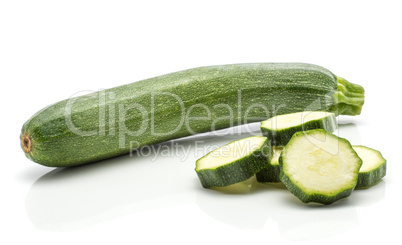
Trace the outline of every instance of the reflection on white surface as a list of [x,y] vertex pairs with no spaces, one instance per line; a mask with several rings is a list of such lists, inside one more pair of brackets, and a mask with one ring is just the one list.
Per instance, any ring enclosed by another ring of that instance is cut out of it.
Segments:
[[367,207],[372,205],[376,203],[385,198],[386,182],[386,177],[384,177],[384,179],[379,181],[379,182],[368,188],[364,188],[356,189],[353,193],[353,197],[354,205],[358,206],[359,207]]
[[358,126],[354,123],[345,121],[346,120],[339,119],[338,125],[338,129],[334,132],[334,134],[340,137],[345,138],[350,141],[351,144],[356,145],[362,144],[361,142],[361,138]]
[[276,217],[281,235],[291,240],[301,241],[306,240],[311,240],[328,237],[344,232],[348,231],[358,226],[359,222],[356,208],[349,206],[343,207],[306,207],[287,210],[284,210]]
[[[26,198],[26,209],[29,217],[33,224],[40,229],[60,231],[81,229],[122,216],[132,213],[145,211],[188,202],[192,202],[196,191],[204,191],[200,185],[195,172],[195,160],[202,156],[208,150],[211,145],[221,146],[231,141],[249,136],[251,133],[245,133],[240,130],[238,134],[226,136],[224,131],[219,131],[220,136],[205,134],[198,135],[159,145],[160,152],[150,150],[141,156],[124,156],[78,167],[60,169],[56,169],[39,178],[31,187]],[[252,133],[260,130],[258,125],[251,125]],[[177,153],[176,149],[183,150]]]
[[[378,202],[384,198],[385,186],[385,182],[381,181],[377,185],[365,190],[355,190],[350,197],[339,201],[331,205],[327,206],[316,204],[304,205],[294,204],[292,208],[288,208],[281,212],[275,213],[275,219],[278,223],[281,235],[291,240],[312,240],[327,237],[351,230],[359,225],[358,213],[356,209],[357,206],[367,206]],[[366,198],[362,198],[365,194]]]
[[233,195],[221,193],[213,190],[206,190],[203,192],[197,192],[196,201],[199,208],[216,220],[241,229],[262,229],[267,221],[271,221],[276,222],[281,235],[287,239],[300,241],[305,240],[312,240],[331,236],[351,230],[359,225],[358,213],[355,207],[362,206],[371,205],[383,199],[385,190],[385,182],[382,181],[368,189],[360,190],[355,190],[350,197],[329,205],[313,204],[304,204],[289,192],[283,184],[268,184],[254,183],[255,185],[250,193]]
[[261,229],[265,224],[271,212],[266,202],[265,197],[269,197],[269,191],[266,193],[262,193],[264,188],[259,188],[263,185],[253,181],[254,185],[251,189],[252,191],[248,193],[244,192],[240,194],[232,194],[233,192],[226,193],[210,189],[206,189],[202,191],[197,192],[196,203],[201,210],[216,220],[230,225],[240,229]]
[[[359,220],[357,207],[371,205],[383,199],[385,195],[385,181],[381,181],[369,189],[355,190],[350,197],[327,206],[315,204],[303,204],[287,190],[283,184],[262,184],[255,181],[248,182],[244,188],[238,191],[232,189],[216,190],[202,188],[194,170],[196,160],[204,154],[197,147],[222,146],[231,141],[249,136],[250,132],[233,135],[222,135],[218,137],[208,134],[195,136],[175,141],[182,148],[189,149],[185,159],[172,154],[162,156],[153,151],[145,156],[137,157],[124,156],[80,167],[53,170],[40,178],[33,184],[26,197],[26,209],[31,222],[39,229],[58,231],[82,229],[134,213],[145,212],[186,203],[193,204],[215,222],[222,223],[238,229],[264,229],[268,221],[276,224],[281,236],[291,240],[310,240],[328,237],[344,232],[352,230],[359,225]],[[359,143],[357,128],[354,124],[340,125],[340,137],[351,138],[347,135],[354,133],[354,142]],[[175,146],[169,142],[161,145],[172,150]],[[258,124],[254,131],[259,129]]]
[[[126,157],[105,161],[96,166],[92,165],[60,170],[55,170],[41,177],[31,188],[26,198],[26,206],[28,215],[34,225],[40,229],[61,231],[81,229],[102,222],[135,212],[140,212],[185,202],[192,201],[191,191],[185,190],[194,186],[195,182],[185,176],[193,173],[184,173],[182,163],[175,163],[170,160],[165,163],[159,162],[147,163]],[[176,173],[173,179],[169,176],[172,171]],[[142,164],[150,164],[154,166],[147,168]]]

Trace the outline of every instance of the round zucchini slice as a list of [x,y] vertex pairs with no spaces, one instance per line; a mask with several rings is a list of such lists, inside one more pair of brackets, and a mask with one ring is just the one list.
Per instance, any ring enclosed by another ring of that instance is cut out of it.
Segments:
[[195,170],[199,178],[201,183],[204,188],[215,187],[222,187],[227,186],[244,181],[255,175],[258,172],[267,167],[272,157],[272,150],[269,142],[267,138],[262,136],[254,136],[234,141],[226,145],[212,151],[196,161],[196,166]]
[[386,161],[379,151],[365,146],[352,146],[360,158],[362,159],[363,163],[359,171],[358,179],[357,183],[356,188],[367,188],[375,184],[381,180],[386,174]]
[[348,197],[356,186],[358,177],[359,170],[362,164],[362,161],[348,141],[324,130],[320,129],[305,131],[295,133],[287,145],[285,146],[279,159],[281,170],[280,179],[293,194],[303,202],[315,202],[325,204],[330,204],[342,198]]
[[300,112],[275,116],[267,120],[261,122],[261,131],[263,135],[267,137],[270,141],[271,145],[276,146],[282,146],[286,145],[295,132],[301,131],[305,131],[315,129],[323,129],[327,131],[332,132],[337,129],[336,115],[333,113],[322,111],[304,111]]

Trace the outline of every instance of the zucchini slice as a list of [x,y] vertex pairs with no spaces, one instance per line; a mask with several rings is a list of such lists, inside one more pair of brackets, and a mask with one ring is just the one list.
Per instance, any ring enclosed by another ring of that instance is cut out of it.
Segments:
[[315,202],[325,204],[330,204],[338,200],[349,196],[357,184],[359,170],[362,164],[362,161],[351,145],[346,139],[340,138],[329,132],[322,129],[313,130],[295,133],[289,142],[284,148],[281,154],[279,161],[281,168],[280,179],[290,191],[304,203]]
[[270,141],[271,145],[276,146],[282,146],[286,145],[294,133],[301,131],[305,131],[315,129],[323,129],[327,131],[332,132],[337,129],[336,115],[333,113],[322,111],[304,111],[300,112],[275,116],[267,120],[261,122],[261,130],[263,135],[267,137]]
[[195,170],[199,178],[201,183],[204,188],[215,187],[222,187],[227,186],[244,181],[248,179],[267,166],[272,157],[272,150],[269,142],[267,138],[262,136],[252,136],[239,140],[233,141],[226,145],[212,151],[196,161],[196,166]]
[[374,149],[364,146],[352,146],[360,158],[362,159],[363,163],[359,171],[358,179],[356,187],[359,188],[366,188],[371,186],[380,181],[386,174],[386,161],[383,157],[380,152]]
[[273,155],[271,160],[269,164],[269,167],[265,168],[256,174],[256,178],[258,182],[275,182],[273,183],[281,182],[280,177],[279,179],[280,173],[279,158],[283,148],[284,147],[276,146],[272,147],[273,151]]

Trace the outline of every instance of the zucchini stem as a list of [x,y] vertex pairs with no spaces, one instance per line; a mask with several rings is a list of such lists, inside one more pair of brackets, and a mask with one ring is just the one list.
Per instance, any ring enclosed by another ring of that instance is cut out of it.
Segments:
[[358,115],[361,113],[362,107],[364,103],[364,88],[357,84],[351,83],[341,77],[337,77],[337,92],[335,92],[334,97],[335,104],[332,106],[331,111],[338,115]]

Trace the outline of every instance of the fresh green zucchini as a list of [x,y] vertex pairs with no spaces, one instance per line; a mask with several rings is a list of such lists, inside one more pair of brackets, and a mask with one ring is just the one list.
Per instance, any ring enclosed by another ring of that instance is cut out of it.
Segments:
[[336,117],[334,113],[322,111],[305,111],[288,114],[275,116],[267,120],[261,122],[261,131],[263,135],[267,137],[270,141],[271,145],[276,146],[282,146],[286,145],[294,133],[300,131],[304,131],[321,128],[327,131],[332,132],[337,129]]
[[279,146],[273,147],[272,146],[273,151],[273,155],[269,165],[268,167],[263,169],[255,175],[258,182],[281,182],[280,177],[279,179],[280,173],[279,158],[282,151],[283,147]]
[[23,125],[20,137],[22,147],[27,157],[36,162],[46,166],[59,167],[75,166],[129,153],[133,150],[174,139],[195,134],[263,120],[277,115],[309,110],[331,111],[337,114],[356,115],[360,113],[364,100],[364,91],[361,86],[350,83],[319,66],[299,63],[258,63],[254,64],[241,64],[201,67],[177,72],[61,101],[43,109],[34,115]]
[[359,170],[363,162],[346,139],[340,138],[322,129],[316,129],[308,131],[298,132],[294,134],[288,144],[284,147],[279,160],[281,168],[280,179],[290,191],[304,203],[315,202],[325,204],[330,204],[351,194],[357,183]]
[[247,180],[253,176],[262,169],[267,167],[268,164],[272,157],[272,150],[267,138],[262,136],[252,136],[239,140],[233,141],[226,145],[212,151],[196,161],[196,166],[195,170],[199,178],[201,183],[204,188],[215,187],[222,187],[227,186]]
[[364,146],[352,146],[360,158],[362,159],[363,163],[360,169],[357,183],[356,188],[366,188],[371,186],[380,181],[386,174],[386,161],[383,157],[380,152],[374,149]]

